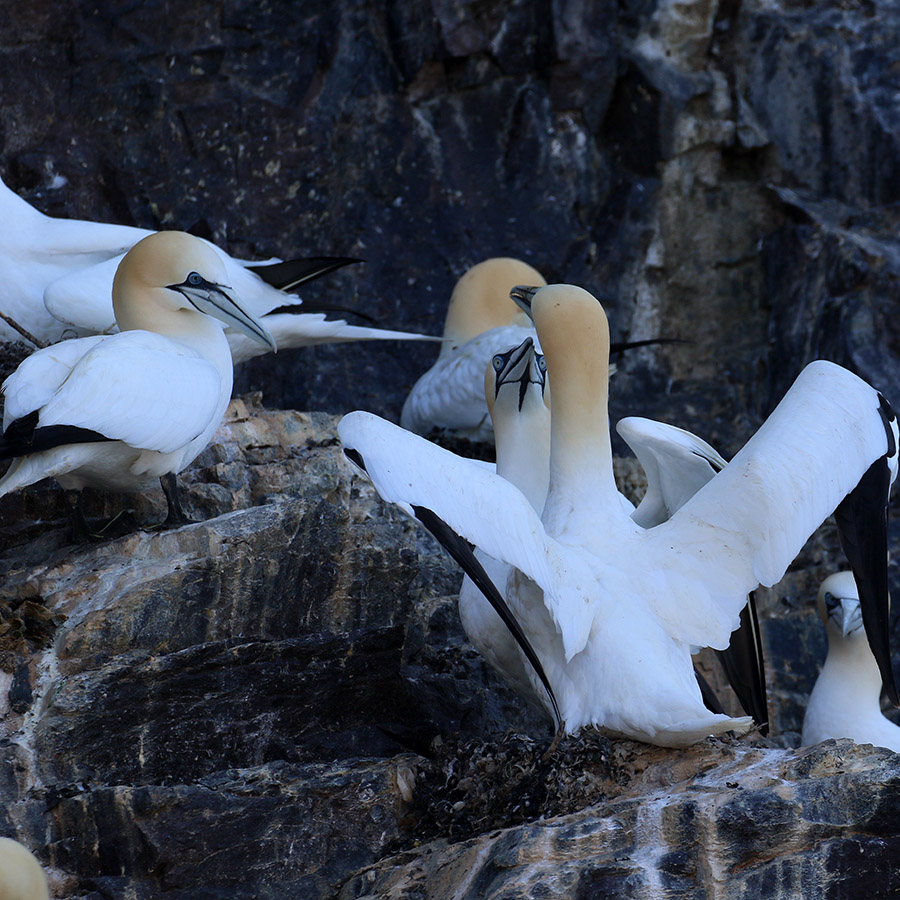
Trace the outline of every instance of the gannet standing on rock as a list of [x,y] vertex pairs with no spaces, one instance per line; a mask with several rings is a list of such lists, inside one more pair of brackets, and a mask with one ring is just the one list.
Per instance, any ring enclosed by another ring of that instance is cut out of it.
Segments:
[[[896,462],[895,419],[880,394],[846,370],[821,360],[807,367],[763,426],[724,470],[717,474],[667,521],[646,530],[630,519],[614,483],[607,407],[609,331],[604,310],[590,293],[569,285],[516,289],[521,302],[530,302],[553,393],[549,495],[540,518],[522,493],[498,474],[481,469],[372,415],[358,411],[343,418],[338,430],[348,456],[368,473],[382,497],[421,518],[423,511],[481,550],[513,567],[505,588],[505,599],[544,667],[568,733],[590,723],[612,734],[666,746],[684,746],[711,734],[748,728],[752,720],[711,714],[704,707],[691,664],[690,645],[726,648],[751,589],[778,581],[807,538],[840,502],[844,526],[886,530],[885,510],[892,464]],[[871,618],[880,622],[887,607],[886,556],[856,559],[867,584]],[[887,654],[888,668],[880,667],[887,689],[897,698]],[[875,638],[876,656],[887,651],[886,632]],[[542,626],[547,612],[553,628]]]
[[402,407],[401,426],[423,436],[434,429],[451,432],[474,441],[493,441],[493,429],[484,396],[484,373],[493,356],[521,343],[527,337],[535,337],[534,329],[529,319],[510,298],[509,292],[517,284],[546,284],[543,276],[525,262],[512,258],[499,257],[486,260],[470,268],[458,280],[451,295],[443,332],[443,341],[437,361],[416,382]]
[[48,900],[49,896],[47,877],[35,858],[23,845],[9,838],[0,837],[0,900]]
[[77,489],[88,486],[118,491],[143,490],[160,479],[169,502],[168,524],[187,521],[178,503],[174,477],[205,448],[222,419],[232,391],[233,364],[221,322],[239,330],[273,350],[276,346],[265,327],[232,297],[221,259],[206,242],[181,232],[159,232],[139,241],[122,260],[111,291],[120,333],[66,341],[32,354],[5,382],[4,436],[0,442],[0,458],[15,458],[0,484],[0,497],[46,477],[55,477],[64,488]]
[[[39,342],[54,343],[75,329],[79,335],[108,333],[117,327],[111,301],[112,282],[122,257],[135,243],[155,232],[135,227],[45,216],[0,181],[0,214],[5,224],[0,236],[0,278],[4,286],[0,302],[0,312],[10,317]],[[266,320],[264,324],[282,349],[342,341],[403,339],[437,341],[436,337],[347,324],[343,319],[326,319],[328,307],[305,303],[290,291],[357,259],[342,257],[316,257],[284,261],[273,259],[257,262],[238,260],[208,241],[204,241],[218,256],[226,271],[226,281],[241,299],[247,313]],[[263,346],[232,327],[227,329],[235,364],[269,351]],[[21,340],[21,333],[0,320],[0,340]]]
[[831,575],[820,585],[817,601],[818,614],[825,625],[828,639],[827,658],[810,696],[803,723],[802,745],[810,745],[832,738],[850,738],[858,743],[869,743],[900,752],[900,728],[882,714],[880,703],[882,681],[878,666],[867,642],[860,607],[859,594],[852,573],[844,571]]

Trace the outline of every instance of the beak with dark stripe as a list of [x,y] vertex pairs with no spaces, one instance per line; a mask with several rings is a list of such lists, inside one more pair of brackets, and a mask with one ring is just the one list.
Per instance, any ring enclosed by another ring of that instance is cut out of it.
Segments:
[[543,355],[534,352],[534,339],[528,336],[520,345],[505,352],[497,354],[492,358],[491,364],[495,374],[494,394],[495,400],[504,385],[516,385],[518,390],[518,408],[521,412],[530,383],[540,385],[541,394],[543,395],[546,383],[546,367]]
[[277,349],[274,339],[265,326],[255,317],[244,310],[229,292],[230,288],[207,280],[197,272],[191,272],[183,283],[167,285],[167,288],[181,294],[198,311],[213,317],[262,344],[273,352]]

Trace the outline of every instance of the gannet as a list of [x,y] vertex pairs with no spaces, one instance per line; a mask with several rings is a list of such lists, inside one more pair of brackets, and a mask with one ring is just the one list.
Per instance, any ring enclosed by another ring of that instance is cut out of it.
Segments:
[[837,572],[825,579],[818,591],[817,606],[819,615],[825,625],[828,639],[827,658],[810,696],[803,724],[801,744],[810,745],[831,738],[850,738],[858,743],[869,743],[900,752],[900,728],[882,714],[880,704],[882,681],[878,666],[866,640],[856,583],[851,572]]
[[142,239],[126,254],[115,276],[112,292],[119,334],[68,340],[30,355],[5,382],[4,436],[0,442],[0,458],[15,458],[8,472],[0,481],[0,497],[51,475],[67,490],[90,486],[119,491],[143,490],[160,478],[169,503],[168,523],[186,521],[177,501],[174,477],[204,449],[222,419],[231,394],[233,366],[222,322],[275,349],[275,344],[265,327],[233,297],[221,259],[204,241],[181,232],[159,232]]
[[[544,356],[535,352],[533,339],[529,336],[519,346],[495,355],[486,370],[484,381],[485,400],[495,429],[496,472],[516,486],[540,515],[549,488],[550,408]],[[640,417],[621,419],[616,428],[643,465],[648,481],[647,490],[637,510],[622,496],[623,509],[642,527],[651,527],[666,520],[728,463],[711,445],[684,429]],[[466,635],[486,661],[523,696],[533,697],[533,689],[519,640],[469,577],[465,577],[459,592],[459,612]],[[764,734],[767,730],[766,694],[761,643],[753,596],[741,614],[741,626],[732,635],[728,649],[718,652],[725,672],[745,711],[752,716]],[[511,568],[476,548],[474,554],[496,587],[504,588]],[[707,705],[719,706],[711,690],[697,673]],[[546,620],[542,627],[553,627],[544,609]]]
[[474,441],[492,442],[493,430],[484,395],[484,373],[493,356],[536,336],[532,323],[510,298],[509,291],[519,283],[546,284],[543,276],[527,263],[513,258],[500,257],[485,260],[467,270],[457,282],[451,295],[443,331],[443,340],[437,362],[417,380],[404,403],[401,414],[401,426],[418,434],[426,434],[435,429],[452,432]]
[[[112,281],[123,256],[136,242],[155,232],[135,227],[45,216],[0,181],[0,210],[5,226],[0,236],[0,277],[4,286],[0,302],[0,309],[41,343],[54,343],[73,331],[79,335],[110,333],[116,326],[111,300]],[[351,325],[341,319],[326,319],[325,308],[303,303],[293,292],[298,286],[355,260],[347,257],[318,257],[285,261],[274,258],[256,262],[236,259],[206,240],[225,266],[226,282],[236,291],[249,315],[266,318],[265,324],[280,349],[330,342],[391,339],[438,341],[437,337]],[[228,334],[235,364],[268,351],[256,341],[229,327]],[[0,340],[20,340],[23,335],[0,319]]]
[[0,837],[0,900],[48,900],[49,894],[47,877],[33,855],[23,845],[9,838]]
[[[535,350],[533,337],[529,336],[517,346],[493,356],[483,376],[484,395],[494,429],[497,474],[516,486],[538,514],[542,510],[549,485],[550,415],[545,402],[546,382],[544,357]],[[496,598],[490,603],[476,584],[466,575],[460,588],[458,605],[461,622],[470,641],[492,668],[523,696],[533,698],[535,687],[528,673],[529,665],[521,651],[521,640],[495,608]],[[475,548],[474,555],[502,596],[511,566]]]
[[[591,723],[607,733],[667,746],[684,746],[711,734],[748,729],[752,719],[710,714],[704,706],[691,664],[690,646],[726,648],[751,589],[777,582],[813,530],[839,505],[837,519],[850,553],[853,534],[871,529],[886,540],[886,498],[896,466],[896,418],[883,398],[862,380],[832,363],[818,360],[805,368],[778,407],[734,459],[665,522],[644,530],[625,511],[614,482],[607,407],[609,330],[602,306],[585,290],[569,285],[516,289],[521,302],[530,302],[553,393],[549,494],[540,517],[520,491],[501,476],[471,464],[369,413],[353,412],[340,421],[339,434],[349,459],[366,471],[382,497],[421,519],[423,511],[481,550],[513,567],[505,588],[505,600],[537,654],[552,687],[567,733]],[[896,701],[886,636],[887,556],[872,550],[851,560],[867,586],[862,613],[873,621],[875,652],[888,694]],[[547,611],[554,628],[540,627]]]

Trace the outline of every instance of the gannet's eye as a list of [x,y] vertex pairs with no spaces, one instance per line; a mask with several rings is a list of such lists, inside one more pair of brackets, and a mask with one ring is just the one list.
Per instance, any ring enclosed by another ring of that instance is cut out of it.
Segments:
[[499,354],[494,356],[493,357],[491,363],[494,370],[498,372],[503,368],[504,364],[504,357]]
[[546,363],[544,355],[537,355],[537,362],[539,370],[543,373],[546,373]]
[[202,284],[204,279],[197,272],[193,272],[189,274],[187,279],[188,283],[192,285],[198,285]]

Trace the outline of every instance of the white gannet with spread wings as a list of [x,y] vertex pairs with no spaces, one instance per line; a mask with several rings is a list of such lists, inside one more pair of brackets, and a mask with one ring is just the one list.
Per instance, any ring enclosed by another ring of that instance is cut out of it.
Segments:
[[184,521],[175,492],[175,476],[204,449],[220,423],[231,396],[233,366],[223,323],[274,350],[275,346],[266,328],[233,297],[221,259],[206,242],[181,232],[160,232],[138,241],[121,262],[111,291],[120,333],[65,341],[30,355],[4,383],[4,434],[0,442],[0,458],[13,458],[13,464],[0,482],[0,496],[48,477],[55,477],[64,488],[97,487],[119,491],[142,490],[160,478],[169,501],[169,522]]
[[[591,723],[611,733],[669,746],[685,745],[713,733],[749,727],[750,720],[710,714],[703,705],[691,665],[690,646],[726,647],[752,588],[778,581],[809,535],[835,508],[851,561],[867,586],[863,614],[873,621],[874,649],[887,689],[896,700],[886,640],[887,558],[860,535],[885,530],[886,497],[896,465],[896,420],[883,398],[856,376],[822,360],[807,366],[775,411],[730,464],[703,487],[666,522],[645,530],[629,517],[614,483],[607,411],[609,334],[604,310],[589,293],[567,284],[517,292],[524,303],[530,300],[553,392],[549,494],[540,517],[520,491],[495,473],[459,467],[458,458],[367,413],[353,413],[341,420],[340,435],[349,456],[365,469],[383,497],[420,516],[423,509],[483,551],[512,566],[504,598],[542,662],[568,732]],[[529,611],[548,611],[553,628],[528,629]]]

